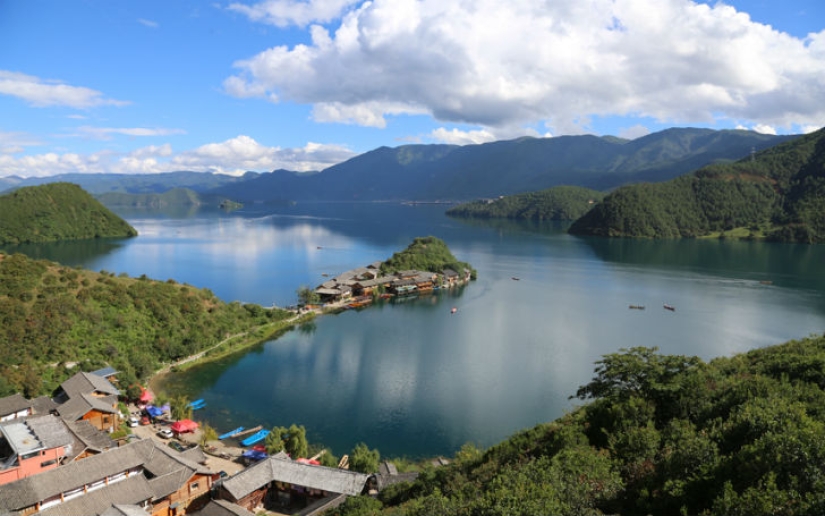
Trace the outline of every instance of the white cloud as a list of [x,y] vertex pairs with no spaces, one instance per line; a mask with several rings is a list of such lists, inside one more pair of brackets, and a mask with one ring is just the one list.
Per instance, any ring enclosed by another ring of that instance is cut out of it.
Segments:
[[764,134],[775,135],[777,134],[777,129],[769,125],[763,124],[758,124],[753,127],[753,131]]
[[338,18],[349,7],[360,2],[362,0],[265,0],[249,5],[242,3],[233,3],[229,5],[228,9],[244,14],[252,20],[280,27],[286,27],[292,25],[303,27],[311,23],[326,23]]
[[477,144],[485,143],[493,141],[497,139],[493,133],[483,129],[479,130],[463,131],[454,128],[450,130],[443,128],[439,128],[431,132],[430,137],[440,142],[445,143],[458,145]]
[[324,22],[342,16],[332,31],[318,25],[310,27],[311,44],[274,47],[234,64],[239,71],[225,81],[225,92],[241,97],[259,97],[312,104],[315,120],[384,127],[388,115],[424,112],[443,122],[471,124],[493,129],[546,123],[555,135],[587,132],[591,116],[631,115],[671,123],[711,123],[719,119],[746,120],[752,125],[780,127],[815,125],[825,118],[825,29],[802,40],[752,21],[748,15],[720,2],[711,6],[687,0],[593,0],[586,2],[537,2],[530,0],[374,0],[351,8],[352,2],[263,2],[252,6],[232,5],[254,20],[275,24]]
[[110,128],[102,127],[82,126],[77,128],[78,133],[82,136],[94,139],[104,140],[108,140],[112,139],[112,135],[124,135],[134,137],[162,136],[185,134],[187,132],[181,129],[159,128]]
[[[213,143],[175,154],[170,144],[148,146],[126,153],[105,151],[89,154],[63,153],[48,153],[15,157],[8,153],[0,153],[0,177],[15,175],[25,177],[43,177],[67,173],[157,173],[183,170],[240,175],[249,170],[263,172],[281,168],[296,171],[320,170],[351,158],[356,154],[343,146],[311,143],[303,147],[286,149],[264,146],[247,136],[242,135],[219,143]],[[0,139],[0,149],[4,145]]]
[[101,92],[89,88],[67,85],[57,81],[47,80],[17,72],[0,70],[0,93],[20,98],[36,107],[59,106],[66,106],[79,109],[105,105],[123,106],[129,102],[106,98]]
[[638,124],[633,126],[625,128],[621,128],[617,136],[627,139],[633,140],[647,135],[652,132],[646,127],[640,124]]
[[0,131],[0,153],[5,154],[14,154],[24,152],[26,147],[43,145],[39,139],[22,132],[6,132]]
[[136,21],[141,24],[147,27],[152,28],[154,29],[159,28],[159,24],[156,21],[140,18]]

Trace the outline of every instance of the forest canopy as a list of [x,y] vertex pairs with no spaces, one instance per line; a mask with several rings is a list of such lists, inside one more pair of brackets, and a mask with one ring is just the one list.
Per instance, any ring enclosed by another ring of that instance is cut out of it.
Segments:
[[0,197],[0,244],[8,244],[115,237],[131,237],[137,235],[137,231],[126,222],[78,186],[70,183],[53,183],[44,185],[21,188]]

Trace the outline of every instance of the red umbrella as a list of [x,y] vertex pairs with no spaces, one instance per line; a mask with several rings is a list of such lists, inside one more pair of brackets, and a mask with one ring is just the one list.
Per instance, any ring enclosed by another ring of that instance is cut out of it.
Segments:
[[194,421],[187,419],[177,421],[171,425],[171,430],[176,433],[182,433],[191,432],[198,428],[198,424]]
[[144,389],[141,394],[139,400],[140,402],[147,403],[153,400],[153,394],[149,391],[145,389]]

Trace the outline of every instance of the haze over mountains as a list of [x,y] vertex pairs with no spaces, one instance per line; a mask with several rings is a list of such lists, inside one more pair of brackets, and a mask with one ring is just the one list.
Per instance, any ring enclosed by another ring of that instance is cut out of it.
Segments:
[[280,170],[260,174],[251,172],[242,177],[186,172],[147,175],[77,174],[28,179],[2,178],[0,186],[17,187],[56,181],[73,181],[94,195],[110,192],[137,193],[161,193],[174,188],[188,188],[197,192],[243,202],[299,201],[464,200],[534,191],[561,185],[577,185],[605,191],[629,183],[665,181],[715,162],[733,161],[796,137],[767,135],[750,131],[673,128],[630,141],[610,136],[600,137],[588,135],[547,138],[526,138],[475,145],[406,145],[393,148],[381,147],[316,173],[302,173]]

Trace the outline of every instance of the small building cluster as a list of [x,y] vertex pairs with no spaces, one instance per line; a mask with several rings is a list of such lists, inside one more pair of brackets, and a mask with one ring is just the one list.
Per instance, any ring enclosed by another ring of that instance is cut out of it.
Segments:
[[469,282],[472,272],[468,269],[458,272],[451,269],[445,269],[439,273],[414,270],[400,271],[393,274],[382,274],[380,270],[381,262],[376,262],[367,266],[345,272],[325,282],[316,288],[315,292],[319,297],[321,303],[343,303],[352,302],[357,305],[369,303],[376,295],[393,296],[406,296],[432,292],[442,288],[448,288]]
[[150,438],[115,442],[109,434],[121,424],[113,370],[104,370],[93,373],[78,373],[62,384],[57,396],[29,400],[18,394],[0,399],[0,515],[91,516],[178,516],[186,514],[209,516],[248,516],[261,509],[296,510],[306,516],[320,513],[343,502],[347,496],[374,493],[392,483],[413,479],[415,474],[399,475],[392,465],[385,463],[377,474],[369,475],[319,465],[305,459],[293,460],[283,453],[263,459],[232,477],[211,471],[201,448],[173,449],[158,440]]

